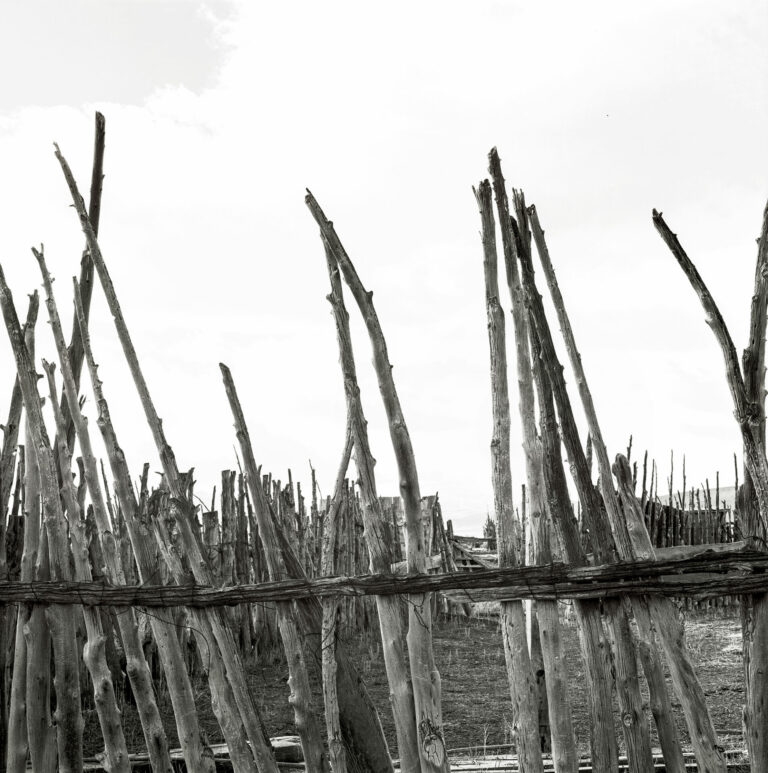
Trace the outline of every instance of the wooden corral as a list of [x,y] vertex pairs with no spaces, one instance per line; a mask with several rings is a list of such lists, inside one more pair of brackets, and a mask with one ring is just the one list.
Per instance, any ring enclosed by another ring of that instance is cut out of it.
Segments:
[[[610,459],[536,209],[515,189],[510,201],[496,150],[489,157],[490,177],[474,190],[480,214],[492,395],[491,469],[497,544],[457,537],[443,517],[439,497],[424,495],[382,328],[372,299],[334,227],[310,192],[305,201],[320,230],[348,417],[332,496],[321,502],[314,470],[305,489],[291,472],[279,480],[260,466],[230,369],[219,366],[239,448],[239,469],[224,469],[209,507],[199,507],[191,473],[180,469],[161,423],[98,239],[105,123],[99,115],[88,207],[59,148],[55,151],[86,240],[79,280],[73,283],[74,335],[66,341],[43,251],[34,250],[43,279],[46,313],[56,345],[57,363],[36,362],[34,343],[39,300],[34,294],[23,325],[0,269],[0,306],[17,367],[0,460],[0,756],[8,771],[150,770],[210,773],[216,769],[273,773],[292,765],[312,772],[437,773],[453,770],[582,771],[648,773],[653,770],[722,772],[749,759],[752,771],[768,773],[768,601],[766,537],[768,466],[765,451],[764,374],[768,263],[768,207],[759,242],[749,346],[741,365],[724,321],[698,272],[658,212],[652,221],[699,296],[722,351],[744,449],[744,474],[736,511],[722,508],[717,491],[703,503],[683,486],[678,508],[671,488],[666,506],[626,455]],[[451,759],[443,719],[443,689],[431,629],[441,611],[469,617],[479,601],[497,603],[514,744],[498,757]],[[727,752],[713,722],[686,638],[683,615],[690,599],[739,597],[744,633],[745,748]],[[122,450],[89,336],[90,291],[98,278],[163,468],[162,482],[151,489],[146,464],[137,488]],[[400,482],[399,497],[379,497],[343,293],[350,293],[367,329]],[[277,657],[284,659],[296,737],[278,753],[247,672],[257,664],[268,669]],[[345,643],[364,633],[379,639],[389,693],[396,745],[388,745],[378,712]],[[560,601],[570,599],[585,671],[585,685],[567,679]],[[514,508],[510,461],[512,405],[521,413],[525,490],[521,509]],[[145,748],[129,750],[120,710],[129,693],[140,720]],[[84,714],[96,715],[104,749],[98,760],[84,759]],[[161,681],[171,700],[179,750],[171,749],[156,697]],[[216,740],[203,730],[196,701],[200,684],[216,718]],[[577,739],[571,708],[576,699],[589,705],[589,739]],[[561,329],[576,391],[568,389],[553,335]],[[536,256],[558,321],[551,325],[539,291]],[[86,377],[97,411],[87,423],[80,396]],[[53,409],[55,428],[49,433],[42,409],[40,386]],[[515,365],[509,378],[506,327],[511,318]],[[680,706],[691,748],[673,721],[672,703]],[[583,443],[574,414],[581,406],[591,441]],[[106,464],[96,457],[92,443],[96,430],[105,444]],[[322,678],[322,699],[310,687],[313,668]],[[562,449],[579,503],[574,509]],[[651,723],[655,726],[661,753],[651,746]],[[499,235],[506,288],[499,280]],[[579,741],[590,744],[588,761],[579,754]],[[640,692],[641,673],[650,693],[646,704]]]

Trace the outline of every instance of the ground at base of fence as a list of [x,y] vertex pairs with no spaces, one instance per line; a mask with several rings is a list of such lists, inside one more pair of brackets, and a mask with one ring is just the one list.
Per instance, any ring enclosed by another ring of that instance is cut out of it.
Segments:
[[[478,755],[495,745],[511,743],[510,700],[498,621],[492,617],[467,620],[459,616],[453,619],[439,618],[434,627],[436,661],[443,679],[445,732],[449,747],[460,755],[459,748]],[[740,622],[735,608],[726,615],[722,609],[712,613],[686,613],[687,642],[704,689],[713,721],[726,748],[742,748],[741,711],[744,697]],[[292,713],[287,701],[287,668],[277,656],[274,660],[248,670],[249,686],[272,736],[285,736],[294,734]],[[393,723],[388,701],[388,687],[381,659],[381,648],[376,634],[348,637],[347,645],[381,715],[392,753],[396,755]],[[583,684],[585,679],[575,625],[566,623],[563,628],[570,685]],[[195,677],[196,701],[203,729],[212,744],[220,740],[204,682],[200,677]],[[574,701],[573,715],[581,757],[589,756],[589,730],[587,708],[583,701]],[[122,708],[129,749],[140,749],[144,741],[134,707],[126,703]],[[86,711],[86,754],[92,757],[99,751],[100,738],[95,711]],[[174,722],[167,693],[161,687],[159,704],[172,745],[177,745]],[[680,709],[673,698],[673,708],[684,745],[688,738]],[[641,679],[641,687],[650,723],[646,682]],[[484,604],[476,613],[492,614],[492,604]],[[317,675],[312,673],[314,692],[318,695]]]
[[[515,755],[490,755],[458,757],[451,759],[451,770],[455,773],[471,773],[483,771],[498,771],[498,773],[516,773],[520,770]],[[729,773],[749,773],[750,767],[743,750],[733,750],[725,751]],[[654,754],[655,772],[662,773],[665,769],[660,750],[656,749]],[[697,769],[692,752],[685,752],[686,769],[692,773],[696,773]],[[579,765],[579,773],[590,773],[592,769],[589,758],[582,758]],[[619,773],[624,773],[628,770],[626,756],[619,760]],[[545,758],[545,773],[550,773],[554,770],[551,759]]]
[[[479,773],[483,771],[496,771],[500,773],[518,773],[519,767],[516,756],[509,754],[493,754],[488,749],[486,753],[476,754],[466,754],[451,757],[451,770],[455,773]],[[278,766],[281,771],[305,771],[304,763],[296,760],[302,756],[297,735],[271,739],[278,759]],[[749,773],[750,765],[742,749],[726,749],[725,754],[730,773]],[[232,769],[227,756],[227,748],[223,743],[212,747],[215,760],[217,773],[226,773]],[[132,760],[133,773],[148,773],[152,769],[147,758],[137,755]],[[179,773],[183,773],[185,769],[180,750],[172,752],[173,763]],[[692,752],[686,751],[685,756],[686,768],[692,773],[696,773],[697,769]],[[665,769],[660,750],[654,749],[655,771],[662,773]],[[588,773],[592,770],[590,760],[584,757],[579,763],[579,773]],[[86,763],[85,770],[89,773],[100,773],[104,769],[97,763]],[[626,756],[619,759],[619,773],[623,773],[628,770]],[[553,769],[551,758],[544,758],[545,773],[551,773]],[[394,770],[399,773],[397,766]]]

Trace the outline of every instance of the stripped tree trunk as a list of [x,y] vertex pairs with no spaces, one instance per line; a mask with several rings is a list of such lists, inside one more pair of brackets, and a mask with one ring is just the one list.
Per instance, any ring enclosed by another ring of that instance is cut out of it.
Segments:
[[[765,453],[765,415],[764,402],[766,310],[768,306],[766,268],[768,264],[768,206],[766,206],[759,244],[754,295],[752,304],[749,348],[745,352],[743,378],[735,347],[724,320],[711,294],[674,233],[670,230],[660,213],[653,211],[653,220],[655,227],[686,275],[705,309],[706,319],[720,346],[725,361],[726,377],[735,408],[735,417],[741,433],[744,447],[745,482],[740,503],[743,507],[745,536],[756,538],[758,544],[765,544],[768,519],[768,464]],[[763,773],[768,770],[768,741],[765,737],[764,728],[768,719],[768,596],[756,596],[750,604],[742,605],[742,623],[746,685],[746,703],[744,715],[748,748],[753,771]]]
[[[587,691],[590,709],[591,729],[591,762],[594,773],[609,773],[618,769],[618,754],[611,699],[610,660],[604,635],[599,602],[576,599],[574,608],[589,687]],[[540,347],[535,329],[530,329],[534,367],[534,375],[539,401],[545,488],[552,520],[562,546],[565,560],[569,565],[584,566],[587,562],[579,531],[579,526],[574,515],[562,460],[559,435],[555,417],[551,385],[540,356]]]
[[[288,664],[290,696],[289,701],[293,705],[296,728],[301,740],[305,764],[309,773],[318,773],[329,770],[314,709],[301,639],[290,602],[278,602],[277,608],[280,631]],[[261,537],[263,541],[270,581],[285,579],[288,575],[284,562],[280,554],[280,547],[270,509],[264,490],[260,483],[260,472],[256,464],[247,427],[231,375],[227,366],[220,364],[228,399],[235,422],[235,426]]]
[[[68,185],[97,272],[120,339],[123,350],[149,424],[172,496],[178,501],[180,508],[184,508],[188,495],[188,487],[182,479],[172,450],[165,437],[160,420],[152,401],[111,280],[86,210],[69,167],[57,147],[56,154]],[[241,662],[232,635],[220,610],[205,610],[220,651],[226,676],[230,683],[255,761],[261,771],[277,772],[274,755],[266,737],[259,713],[248,691]],[[197,538],[187,517],[179,520],[181,538],[198,583],[211,584],[210,570],[201,553]]]
[[[89,197],[88,214],[95,236],[99,233],[102,192],[105,143],[105,117],[99,112],[95,112],[94,146]],[[84,317],[87,323],[89,315],[93,285],[93,264],[87,243],[82,255],[79,282],[81,293]],[[75,313],[73,320],[69,351],[75,383],[79,391],[80,379],[84,356],[79,327]],[[73,448],[75,433],[73,423],[69,414],[69,407],[65,395],[62,394],[60,403],[67,427],[67,443],[71,453]]]
[[[613,483],[607,452],[571,326],[553,269],[544,236],[535,207],[530,207],[530,214],[533,231],[541,263],[551,294],[585,411],[597,460],[604,503],[620,559],[632,560],[635,547],[620,509]],[[639,651],[651,693],[651,700],[666,764],[673,770],[685,770],[679,741],[674,730],[670,701],[666,690],[662,666],[655,643],[648,601],[642,598],[633,599],[632,607],[638,627],[638,634],[642,644]],[[692,741],[700,765],[705,765],[706,769],[719,770],[724,764],[722,753],[717,752],[717,739],[708,716],[694,720],[701,690],[694,673],[693,681],[674,681],[687,718],[695,723],[689,725]],[[655,608],[662,608],[665,619],[677,619],[670,600],[658,603],[652,602]],[[675,636],[668,627],[659,623],[659,632],[662,639]],[[638,525],[648,538],[644,518]],[[703,728],[705,733],[694,732],[694,728]],[[678,668],[670,663],[670,669]]]
[[[528,485],[535,563],[550,563],[549,531],[544,490],[541,441],[537,435],[535,417],[534,390],[530,359],[529,324],[515,255],[516,246],[509,216],[509,206],[498,153],[494,147],[488,156],[501,229],[507,279],[511,299],[515,338],[520,410]],[[575,771],[579,763],[567,686],[567,675],[564,671],[564,653],[560,636],[557,602],[538,601],[535,606],[542,635],[539,639],[544,664],[554,765],[556,770]],[[528,229],[524,227],[520,247],[530,252]],[[517,214],[519,221],[525,226],[523,207]]]
[[[117,497],[131,543],[141,582],[151,582],[157,570],[155,557],[156,547],[153,535],[147,523],[140,523],[139,508],[125,456],[118,442],[91,348],[89,333],[83,310],[79,286],[75,281],[74,292],[76,315],[85,357],[87,362],[98,412],[97,424],[102,436],[115,483]],[[164,671],[176,721],[179,740],[188,769],[193,773],[211,773],[213,766],[204,763],[203,747],[191,685],[176,632],[172,609],[156,609],[149,618],[153,636]]]
[[[340,611],[339,597],[331,597],[323,600],[322,645],[322,675],[325,717],[329,751],[330,763],[334,773],[348,773],[347,760],[341,730],[339,715],[337,678],[336,646]],[[339,530],[339,513],[343,500],[344,481],[349,463],[353,444],[351,429],[348,423],[342,458],[337,475],[331,507],[328,514],[328,523],[325,541],[322,548],[321,569],[321,576],[332,576],[335,572],[334,554]]]
[[[30,446],[37,457],[40,474],[44,519],[47,533],[51,575],[54,579],[71,580],[70,553],[65,520],[60,501],[55,464],[43,418],[41,404],[37,389],[37,377],[23,337],[10,290],[0,268],[0,303],[13,350],[32,442]],[[80,660],[76,645],[75,620],[71,607],[53,605],[48,608],[48,620],[51,630],[54,652],[55,669],[57,746],[61,773],[79,772],[82,767],[82,737],[83,721],[81,709],[78,664]]]
[[[564,379],[540,296],[535,286],[532,262],[524,250],[517,250],[526,302],[536,334],[541,343],[542,357],[550,378],[560,420],[563,438],[581,505],[582,511],[596,557],[600,562],[613,562],[614,546],[609,524],[602,511],[602,504],[593,484],[583,447],[580,440]],[[619,601],[608,599],[604,605],[607,617],[607,629],[612,645],[618,699],[631,773],[645,773],[653,770],[648,724],[645,720],[639,688],[636,659],[627,617]]]
[[[29,620],[33,607],[25,605],[18,605],[8,726],[6,766],[9,773],[20,773],[25,769],[28,750],[26,705],[26,686],[27,650],[24,627]],[[11,485],[12,466],[8,469],[7,459],[11,457],[10,448],[15,450],[21,416],[22,401],[18,378],[16,376],[0,462],[0,512],[5,513]],[[40,537],[39,484],[25,493],[33,499],[31,505],[24,497],[27,509],[24,513],[24,541],[20,575],[21,580],[35,580],[35,567]],[[31,354],[34,350],[34,332],[39,306],[39,298],[36,290],[30,297],[27,318],[23,329],[26,347]],[[23,481],[27,465],[23,450],[20,449],[19,479]],[[1,563],[5,564],[5,533],[4,528],[0,530]],[[33,475],[37,481],[36,459],[32,458]],[[7,564],[0,572],[6,572],[3,578],[7,580]]]
[[[94,691],[94,701],[105,745],[106,762],[109,770],[121,773],[130,773],[131,767],[110,671],[106,660],[105,649],[106,641],[98,608],[84,606],[83,612],[87,635],[87,640],[83,654],[83,659],[90,675]],[[62,485],[61,492],[68,518],[74,563],[75,579],[85,582],[91,581],[92,575],[88,555],[85,519],[74,486],[71,473],[71,458],[66,442],[66,429],[57,399],[58,395],[54,379],[54,365],[42,362],[48,380],[50,397],[55,417]]]
[[[333,308],[347,408],[355,451],[355,459],[363,502],[363,516],[371,569],[375,573],[390,571],[392,557],[385,537],[386,523],[376,489],[374,467],[375,463],[370,448],[366,422],[360,397],[349,325],[349,317],[344,303],[338,267],[332,252],[326,243],[326,255],[331,288],[328,298]],[[382,648],[389,686],[401,767],[404,772],[410,773],[418,771],[420,767],[414,696],[403,644],[403,636],[399,598],[391,596],[376,598],[382,642]]]
[[[638,624],[639,630],[654,629],[651,623],[652,619],[667,660],[673,685],[681,703],[698,766],[703,770],[726,771],[722,750],[718,744],[706,703],[704,692],[695,672],[685,640],[684,628],[680,620],[678,611],[671,600],[657,596],[649,596],[646,608],[639,608],[642,615],[648,608],[650,613],[648,620]],[[619,487],[628,532],[634,551],[634,558],[641,560],[654,560],[656,556],[645,525],[642,510],[633,492],[632,475],[627,459],[619,453],[613,468]],[[663,719],[657,719],[661,740],[663,727],[673,722],[670,709],[665,706]],[[684,771],[683,765],[677,769]]]
[[[336,655],[338,671],[337,675],[340,721],[349,766],[352,770],[359,769],[377,773],[392,773],[393,767],[378,714],[359,674],[351,662],[341,641],[337,641]],[[317,598],[296,599],[296,608],[305,644],[309,649],[311,658],[316,662],[322,662],[322,606]],[[299,560],[294,554],[284,534],[279,530],[277,534],[289,578],[306,579],[306,575]]]
[[[206,675],[211,693],[211,705],[227,744],[230,759],[236,773],[253,772],[257,767],[247,743],[243,724],[240,718],[232,688],[226,676],[209,617],[201,610],[190,608],[188,613],[203,671]],[[189,518],[188,513],[180,509],[179,500],[169,498],[166,486],[152,493],[147,504],[147,515],[162,555],[171,574],[178,584],[194,582],[194,576],[190,576],[182,562],[183,542],[178,537],[178,527]],[[205,747],[200,763],[214,768],[215,764],[210,749]]]
[[[91,445],[90,434],[78,402],[78,392],[53,293],[51,280],[42,254],[35,251],[43,277],[46,294],[46,304],[61,366],[65,395],[83,460],[85,482],[91,501],[108,580],[112,585],[124,585],[126,581],[118,546],[102,489],[97,462]],[[168,771],[172,769],[167,740],[155,699],[151,676],[138,635],[138,625],[134,611],[131,609],[117,618],[126,660],[126,671],[130,681],[153,771]],[[63,440],[67,440],[65,418],[61,413],[61,424],[58,428]],[[68,477],[68,469],[62,463],[62,477]],[[52,393],[51,397],[55,408],[56,395]],[[82,334],[79,342],[82,348]]]
[[[7,422],[3,426],[3,440],[0,455],[0,582],[9,579],[6,546],[10,513],[8,506],[16,465],[17,445],[22,409],[22,397],[17,376],[14,380]],[[6,759],[6,751],[13,753],[10,745],[12,741],[18,748],[18,736],[10,740],[6,733],[13,733],[12,724],[17,728],[23,727],[23,718],[16,717],[10,718],[8,713],[14,711],[15,703],[7,700],[6,672],[7,668],[6,659],[10,643],[11,626],[14,616],[19,616],[15,609],[7,605],[0,605],[0,760]],[[36,319],[38,304],[38,297],[36,291],[30,298],[26,329],[31,313]],[[24,640],[18,625],[15,633],[14,651],[24,647]],[[23,704],[15,711],[23,710]]]
[[[412,445],[394,382],[385,340],[372,300],[372,294],[366,291],[334,229],[309,191],[305,200],[320,228],[324,240],[331,250],[358,305],[368,330],[374,355],[374,365],[389,425],[390,435],[398,467],[401,495],[403,499],[406,517],[408,572],[425,573],[427,564],[420,514],[420,494],[418,476]],[[436,773],[449,770],[442,718],[440,676],[435,663],[432,643],[430,594],[412,594],[409,598],[409,624],[407,640],[413,686],[422,773]]]
[[[498,551],[500,568],[516,565],[515,538],[520,527],[514,516],[512,497],[512,483],[510,461],[510,421],[504,313],[499,302],[495,225],[493,217],[491,184],[485,179],[475,193],[481,216],[486,302],[490,350],[493,427],[491,446],[495,517],[498,530]],[[527,771],[544,771],[539,740],[537,686],[531,665],[525,633],[525,620],[522,602],[501,602],[501,626],[512,704],[513,715],[517,720],[517,751],[521,768]]]
[[[763,773],[768,770],[768,741],[765,737],[766,714],[768,710],[768,627],[768,594],[741,597],[741,610],[746,697],[744,712],[747,745],[753,770]],[[742,357],[742,366],[747,396],[757,415],[757,424],[753,431],[764,453],[766,436],[765,399],[765,344],[768,309],[768,204],[766,204],[758,247],[754,290],[751,307],[749,344]],[[759,507],[751,474],[748,468],[744,470],[744,482],[741,497],[745,534],[760,535]]]

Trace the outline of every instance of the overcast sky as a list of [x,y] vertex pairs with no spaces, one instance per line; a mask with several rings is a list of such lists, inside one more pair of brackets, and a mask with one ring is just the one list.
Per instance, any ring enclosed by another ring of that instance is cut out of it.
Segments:
[[[689,484],[721,472],[722,485],[733,484],[733,452],[741,450],[719,352],[694,293],[651,225],[651,208],[662,210],[716,296],[740,350],[746,341],[757,237],[768,190],[768,6],[763,2],[387,2],[213,2],[146,0],[31,0],[4,4],[0,29],[0,210],[0,259],[22,314],[26,295],[41,284],[29,246],[43,242],[66,324],[71,320],[70,277],[78,272],[83,240],[51,143],[58,141],[85,193],[90,175],[94,110],[106,114],[107,136],[101,244],[165,429],[182,468],[195,467],[199,493],[207,499],[222,470],[235,465],[233,429],[217,363],[224,360],[234,372],[259,463],[283,479],[289,466],[308,489],[310,458],[328,494],[342,447],[345,411],[322,245],[302,197],[309,186],[332,220],[378,307],[418,462],[423,494],[440,491],[444,514],[462,530],[478,530],[492,504],[490,488],[490,390],[479,217],[471,189],[486,175],[487,152],[498,145],[507,180],[538,205],[611,455],[624,448],[631,433],[638,453],[647,448],[667,476],[670,449],[686,454]],[[98,286],[94,294],[92,339],[119,435],[137,475],[145,459],[160,467]],[[358,363],[381,494],[397,493],[397,477],[364,331],[351,306]],[[9,399],[13,376],[10,346],[2,335],[0,403]],[[513,410],[514,486],[524,483],[517,414]],[[39,351],[52,359],[50,330],[39,325]]]

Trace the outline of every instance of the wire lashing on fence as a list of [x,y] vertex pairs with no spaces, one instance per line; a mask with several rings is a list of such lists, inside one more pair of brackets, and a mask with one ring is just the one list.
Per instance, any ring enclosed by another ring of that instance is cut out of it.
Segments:
[[399,575],[384,574],[291,580],[224,587],[197,585],[151,585],[117,586],[96,582],[51,581],[43,582],[0,582],[0,603],[18,603],[126,607],[168,607],[185,606],[201,608],[338,596],[396,595],[414,593],[445,592],[451,599],[470,602],[518,599],[596,599],[630,595],[659,594],[666,596],[708,597],[765,592],[768,587],[768,553],[752,550],[730,553],[699,553],[693,556],[663,560],[622,562],[605,565],[573,567],[560,563],[550,565],[481,570],[470,573]]

